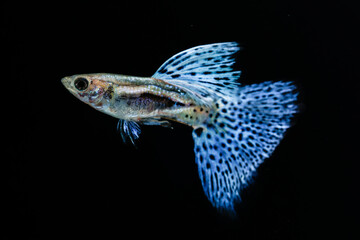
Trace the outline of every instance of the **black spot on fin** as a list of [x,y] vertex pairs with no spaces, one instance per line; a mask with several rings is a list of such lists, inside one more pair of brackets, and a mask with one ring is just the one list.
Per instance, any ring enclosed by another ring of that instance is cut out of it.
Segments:
[[201,137],[201,136],[203,132],[203,128],[198,128],[194,130],[194,133],[198,136],[196,137]]

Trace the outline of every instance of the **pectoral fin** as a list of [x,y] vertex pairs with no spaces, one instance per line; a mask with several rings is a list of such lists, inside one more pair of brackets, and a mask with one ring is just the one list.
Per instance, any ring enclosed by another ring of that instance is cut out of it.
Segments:
[[135,141],[138,139],[141,132],[141,131],[140,127],[138,123],[134,121],[129,121],[120,119],[118,122],[117,126],[117,130],[118,130],[124,142],[125,143],[131,142],[135,147]]

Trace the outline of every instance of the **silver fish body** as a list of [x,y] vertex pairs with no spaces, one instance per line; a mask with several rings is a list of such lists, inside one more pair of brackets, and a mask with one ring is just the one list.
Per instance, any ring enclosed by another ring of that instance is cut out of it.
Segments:
[[[138,77],[116,74],[99,73],[95,74],[81,74],[63,78],[62,82],[67,89],[74,95],[81,100],[96,109],[115,118],[131,121],[144,122],[148,123],[153,122],[159,122],[160,119],[177,121],[192,126],[198,125],[205,121],[209,114],[211,106],[211,102],[207,102],[198,94],[162,80],[148,77]],[[76,89],[75,82],[79,79],[86,81],[88,86],[85,90],[80,91]]]

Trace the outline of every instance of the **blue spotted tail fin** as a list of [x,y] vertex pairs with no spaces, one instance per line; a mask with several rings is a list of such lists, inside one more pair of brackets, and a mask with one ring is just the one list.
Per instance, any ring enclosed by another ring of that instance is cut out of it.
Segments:
[[241,190],[248,185],[257,168],[264,160],[270,156],[283,137],[286,129],[290,127],[292,117],[297,113],[297,93],[295,93],[295,86],[290,82],[263,82],[265,83],[256,84],[240,87],[237,95],[224,97],[219,98],[216,103],[216,110],[204,125],[192,131],[195,144],[194,148],[199,175],[206,195],[214,207],[230,215],[236,215],[234,208],[235,204],[240,201],[240,194]]

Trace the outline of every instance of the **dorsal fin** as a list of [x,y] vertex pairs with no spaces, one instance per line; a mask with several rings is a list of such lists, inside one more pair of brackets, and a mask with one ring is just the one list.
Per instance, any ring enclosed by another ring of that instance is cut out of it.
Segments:
[[181,52],[168,59],[156,72],[152,77],[155,78],[165,80],[174,80],[178,85],[198,91],[205,88],[205,89],[210,90],[227,95],[228,92],[238,88],[240,84],[236,80],[240,77],[241,71],[233,71],[233,65],[235,62],[233,55],[241,49],[236,42],[226,42],[224,43],[219,43],[197,46]]

